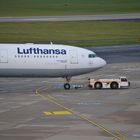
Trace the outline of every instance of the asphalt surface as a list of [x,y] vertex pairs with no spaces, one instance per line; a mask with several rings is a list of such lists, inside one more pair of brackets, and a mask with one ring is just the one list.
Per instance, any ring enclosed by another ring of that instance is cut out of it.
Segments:
[[140,44],[135,44],[131,45],[123,45],[109,46],[89,47],[87,48],[97,53],[97,55],[98,55],[106,60],[108,64],[115,63],[127,63],[140,62]]
[[[139,51],[139,45],[125,45],[127,46],[97,47],[91,49],[97,52],[101,56],[105,56],[109,50],[107,61],[108,61],[110,57],[110,64],[99,70],[92,73],[87,74],[75,77],[72,78],[71,85],[78,84],[83,86],[83,88],[77,90],[73,89],[66,91],[63,88],[63,84],[64,80],[60,78],[0,78],[0,140],[62,140],[106,140],[110,140],[115,139],[113,136],[93,124],[92,122],[103,125],[112,135],[112,133],[116,136],[122,135],[122,140],[140,140],[140,97],[139,93],[140,89],[140,61],[138,61],[140,56],[138,56],[138,59],[132,59]],[[125,76],[129,79],[131,83],[131,87],[127,89],[112,90],[108,89],[104,90],[89,90],[87,87],[88,82],[88,78],[116,78],[121,75]],[[70,115],[56,115],[52,112],[61,111],[65,111],[67,108],[76,112],[77,112],[81,115],[79,116],[73,113]],[[43,112],[49,112],[53,115],[47,115]],[[127,57],[127,61],[123,59],[125,55]],[[117,59],[118,55],[118,51],[121,58]],[[37,88],[40,95],[36,94]],[[114,52],[115,58],[110,52]],[[87,118],[89,120],[84,120],[83,116]],[[65,109],[61,106],[67,107]],[[128,47],[128,51],[126,51]],[[91,122],[87,121],[90,120]]]
[[[29,78],[1,78],[0,81],[0,139],[3,140],[59,140],[72,140],[70,139],[77,140],[111,140],[115,138],[110,135],[97,127],[75,115],[45,115],[44,112],[65,111],[65,109],[51,102],[44,97],[52,96],[56,103],[57,102],[74,111],[79,112],[83,116],[102,125],[112,133],[115,134],[116,131],[122,135],[130,140],[139,140],[140,128],[140,98],[139,94],[140,86],[140,63],[125,63],[121,64],[109,64],[101,70],[89,74],[76,77],[72,80],[71,84],[81,84],[86,85],[88,77],[99,78],[107,77],[108,78],[117,77],[120,75],[126,75],[131,82],[131,89],[113,90],[90,90],[86,87],[77,90],[73,89],[66,91],[62,89],[63,83],[63,79],[51,79],[47,78],[45,79],[41,78],[37,79]],[[39,92],[43,98],[35,94],[35,90],[40,88]]]
[[116,14],[100,15],[84,15],[68,16],[28,16],[24,17],[26,16],[16,17],[0,17],[0,22],[26,22],[43,21],[90,21],[95,20],[95,21],[112,20],[139,20],[140,18],[140,13],[131,13],[127,14]]

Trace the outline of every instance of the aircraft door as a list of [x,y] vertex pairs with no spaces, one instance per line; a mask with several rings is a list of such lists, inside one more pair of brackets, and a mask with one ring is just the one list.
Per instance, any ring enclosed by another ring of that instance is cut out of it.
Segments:
[[78,54],[76,50],[70,50],[70,63],[73,64],[78,64]]
[[8,56],[6,55],[8,55],[6,50],[1,50],[0,53],[0,63],[8,63]]

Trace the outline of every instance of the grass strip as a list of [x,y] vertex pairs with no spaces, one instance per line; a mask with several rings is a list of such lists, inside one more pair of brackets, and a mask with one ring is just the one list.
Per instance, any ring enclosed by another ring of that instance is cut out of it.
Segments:
[[79,22],[41,22],[19,23],[0,23],[0,42],[3,43],[24,43],[28,42],[39,43],[47,43],[51,42],[65,44],[83,46],[91,46],[106,45],[127,44],[133,44],[140,43],[140,22],[136,22],[110,21],[81,21]]
[[55,15],[81,15],[102,14],[121,13],[133,13],[140,12],[140,0],[0,0],[0,16],[36,16]]

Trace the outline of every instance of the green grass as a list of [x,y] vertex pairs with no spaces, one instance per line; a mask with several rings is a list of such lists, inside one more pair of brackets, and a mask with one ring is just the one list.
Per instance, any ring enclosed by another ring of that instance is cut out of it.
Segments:
[[118,22],[108,21],[103,21],[105,22],[97,21],[85,21],[81,22],[42,22],[20,23],[0,23],[0,42],[6,42],[4,43],[10,42],[14,42],[23,43],[27,42],[42,43],[47,43],[51,42],[58,43],[73,45],[82,46],[93,46],[104,45],[125,44],[133,44],[140,43],[140,22],[124,22],[116,21]]
[[83,15],[90,14],[96,14],[115,13],[123,13],[136,12],[140,12],[140,0],[0,0],[0,16],[28,16],[47,15],[80,15],[85,14]]

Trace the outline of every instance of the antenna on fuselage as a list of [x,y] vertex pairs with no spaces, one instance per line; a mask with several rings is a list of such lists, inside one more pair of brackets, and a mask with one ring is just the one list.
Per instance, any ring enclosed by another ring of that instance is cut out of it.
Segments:
[[53,42],[50,42],[51,45],[53,45]]

